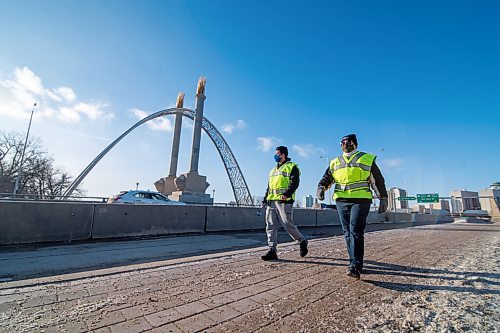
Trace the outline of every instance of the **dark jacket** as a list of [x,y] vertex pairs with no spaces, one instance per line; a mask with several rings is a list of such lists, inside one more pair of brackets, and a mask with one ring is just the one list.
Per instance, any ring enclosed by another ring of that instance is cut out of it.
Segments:
[[[375,186],[377,191],[379,192],[378,195],[381,198],[387,198],[388,196],[385,184],[385,181],[380,170],[374,160],[371,169],[371,175],[375,182]],[[328,189],[333,183],[333,176],[330,170],[330,167],[328,167],[318,185],[318,187],[324,187],[324,189]],[[357,198],[349,198],[351,199],[344,198],[340,198],[336,201],[349,202],[360,203],[367,202],[371,203],[372,201],[371,199]]]
[[[289,203],[293,203],[294,201],[295,200],[291,199],[292,196],[299,186],[300,180],[300,173],[297,167],[295,166],[291,169],[291,173],[289,178],[290,180],[288,188],[283,194],[284,195],[288,198],[291,198],[285,202]],[[269,192],[269,185],[268,185],[265,192],[264,198],[262,203],[265,204],[267,203],[267,199],[266,199]],[[283,164],[289,161],[291,161],[291,159],[287,157],[284,163],[277,163],[277,168],[278,168]]]

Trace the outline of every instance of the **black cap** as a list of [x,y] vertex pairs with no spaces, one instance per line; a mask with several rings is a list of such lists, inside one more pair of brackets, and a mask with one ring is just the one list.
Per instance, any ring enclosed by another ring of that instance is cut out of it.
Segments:
[[357,148],[358,144],[357,139],[355,134],[349,134],[342,137],[341,142],[345,140],[349,140],[353,142]]
[[276,150],[280,151],[281,153],[286,155],[288,158],[288,150],[286,146],[279,146],[275,148],[277,149]]

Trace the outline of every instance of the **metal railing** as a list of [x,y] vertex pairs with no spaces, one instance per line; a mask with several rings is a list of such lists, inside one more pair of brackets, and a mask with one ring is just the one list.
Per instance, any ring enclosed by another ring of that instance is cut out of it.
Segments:
[[[61,202],[61,195],[50,195],[30,194],[18,193],[14,197],[12,193],[0,193],[0,200],[19,201],[52,201],[57,200]],[[69,196],[62,201],[75,202],[73,201],[96,203],[103,203],[107,202],[108,198],[107,197],[89,196]]]

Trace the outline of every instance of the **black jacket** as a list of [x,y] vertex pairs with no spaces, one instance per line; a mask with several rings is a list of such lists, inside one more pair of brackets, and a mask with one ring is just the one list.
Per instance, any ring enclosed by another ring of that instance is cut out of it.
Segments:
[[[371,169],[371,174],[375,182],[375,186],[380,198],[387,198],[388,196],[385,184],[385,180],[380,170],[374,160]],[[328,167],[318,185],[318,187],[323,187],[327,190],[333,183],[333,176],[330,170],[330,167]],[[371,203],[372,201],[371,199],[355,198],[345,199],[347,198],[340,198],[336,201],[349,202],[360,203],[367,202]]]
[[[299,186],[300,180],[300,173],[297,167],[298,166],[294,166],[291,171],[290,177],[289,178],[290,180],[288,188],[283,194],[284,195],[288,198],[291,198],[285,202],[289,203],[293,203],[294,201],[295,200],[291,199],[292,196]],[[267,203],[267,198],[269,191],[269,185],[268,185],[265,192],[264,198],[262,203],[265,204]],[[289,161],[291,161],[291,159],[287,157],[284,163],[277,163],[277,168],[278,168],[285,163]]]

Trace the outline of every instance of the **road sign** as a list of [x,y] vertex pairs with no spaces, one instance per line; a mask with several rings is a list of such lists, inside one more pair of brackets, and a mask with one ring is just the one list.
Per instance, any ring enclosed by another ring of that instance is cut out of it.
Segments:
[[438,203],[439,201],[439,194],[437,193],[434,193],[430,194],[417,194],[417,202],[420,203]]
[[412,196],[410,197],[402,196],[404,197],[398,197],[397,200],[403,201],[416,200],[417,198]]

